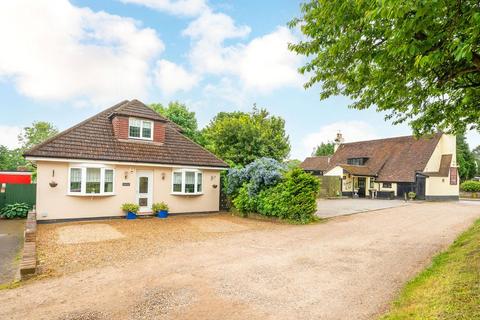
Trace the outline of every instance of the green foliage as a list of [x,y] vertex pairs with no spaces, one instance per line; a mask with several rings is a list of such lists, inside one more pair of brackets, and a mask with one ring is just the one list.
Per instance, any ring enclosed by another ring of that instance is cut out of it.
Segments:
[[139,205],[138,205],[134,203],[123,203],[121,207],[122,211],[127,212],[138,213],[139,209]]
[[291,159],[284,162],[284,163],[287,169],[287,170],[291,170],[295,168],[298,168],[302,162],[303,161],[301,161],[297,159]]
[[6,147],[2,145],[0,145],[0,170],[4,170],[6,171],[11,170],[15,170],[19,167],[28,165],[23,156],[22,157],[23,150],[19,148],[10,150]]
[[474,177],[477,171],[477,166],[474,154],[470,151],[467,141],[466,143],[465,135],[461,134],[456,136],[457,144],[457,163],[459,167],[458,169],[460,178],[462,181],[470,179]]
[[332,142],[324,143],[322,142],[319,146],[318,145],[312,154],[312,156],[329,156],[334,154],[334,143]]
[[198,129],[198,124],[195,113],[190,111],[189,110],[186,105],[181,103],[177,101],[174,101],[169,103],[167,107],[164,107],[161,103],[150,104],[149,107],[161,115],[167,118],[182,128],[184,135],[188,137],[195,142],[204,145],[205,143],[204,139],[201,133]]
[[320,185],[318,179],[298,168],[295,168],[285,173],[283,180],[276,185],[263,188],[258,195],[251,195],[249,192],[249,183],[245,183],[240,189],[233,201],[234,206],[243,214],[254,213],[259,213],[263,215],[276,217],[298,223],[308,223],[314,220],[317,207],[316,202],[316,196],[319,190]]
[[462,183],[461,182],[460,188],[462,191],[469,192],[480,192],[480,181],[466,181]]
[[253,213],[257,211],[257,196],[250,196],[248,190],[248,184],[246,183],[239,189],[238,194],[233,200],[233,204],[240,212],[244,214]]
[[416,193],[414,192],[408,192],[408,198],[412,200],[416,198]]
[[436,319],[458,319],[480,319],[480,310],[479,306],[480,296],[479,276],[480,254],[480,220],[477,220],[473,226],[459,237],[455,241],[447,250],[436,256],[428,267],[407,283],[393,303],[387,314],[383,315],[380,319],[389,320],[409,319],[413,320]]
[[258,197],[258,203],[257,208],[259,213],[269,216],[275,216],[284,219],[301,223],[308,223],[313,221],[315,217],[314,215],[317,209],[316,197],[320,186],[318,179],[298,168],[286,173],[284,180],[275,186],[261,192]]
[[18,137],[19,142],[22,144],[22,148],[25,150],[29,149],[43,142],[49,138],[57,134],[59,130],[49,122],[37,121],[32,123],[31,127],[25,127],[22,132]]
[[476,165],[476,169],[477,169],[475,174],[477,175],[480,174],[480,146],[478,146],[472,150],[472,153],[475,159]]
[[19,167],[25,166],[28,170],[33,171],[33,180],[36,176],[35,167],[24,159],[22,155],[27,150],[53,136],[58,132],[56,128],[51,123],[39,121],[40,122],[33,122],[31,126],[23,129],[22,133],[18,135],[18,140],[21,144],[21,148],[9,149],[7,147],[0,145],[0,170],[15,170]]
[[9,204],[3,207],[0,211],[0,216],[9,219],[19,218],[23,218],[27,217],[28,212],[30,208],[28,204],[24,203],[15,203],[13,204]]
[[161,203],[154,203],[152,206],[152,211],[155,212],[164,211],[168,211],[169,209],[168,205],[164,202],[159,202]]
[[206,148],[224,160],[232,166],[245,166],[255,160],[262,157],[268,157],[280,161],[284,160],[288,155],[290,151],[290,143],[285,131],[285,122],[281,117],[272,116],[264,109],[257,109],[255,105],[251,113],[239,112],[222,112],[216,115],[215,117],[203,131],[207,142]]
[[352,99],[352,107],[358,109],[376,107],[378,111],[389,112],[388,119],[393,119],[395,124],[409,121],[416,135],[437,130],[460,132],[466,127],[479,129],[480,113],[478,105],[480,98],[480,11],[477,0],[457,1],[453,0],[431,1],[355,1],[333,0],[309,0],[301,5],[301,17],[290,21],[290,28],[299,27],[304,36],[302,41],[289,46],[291,50],[308,58],[300,72],[311,77],[304,87],[308,88],[317,84],[321,85],[321,100],[337,95],[345,95]]

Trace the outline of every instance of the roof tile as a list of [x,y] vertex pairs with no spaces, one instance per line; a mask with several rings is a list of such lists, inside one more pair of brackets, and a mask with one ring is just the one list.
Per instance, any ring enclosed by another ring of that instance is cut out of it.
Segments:
[[[66,130],[25,152],[25,156],[38,157],[95,160],[129,162],[200,166],[213,167],[228,167],[227,164],[205,149],[180,133],[177,126],[165,118],[159,115],[138,100],[123,101]],[[115,138],[111,121],[111,117],[116,114],[132,116],[165,122],[166,128],[166,135],[164,144],[119,140]]]

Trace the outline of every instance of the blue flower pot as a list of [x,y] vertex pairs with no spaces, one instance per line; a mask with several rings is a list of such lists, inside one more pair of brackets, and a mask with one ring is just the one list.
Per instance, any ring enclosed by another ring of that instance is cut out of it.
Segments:
[[136,219],[137,217],[137,215],[135,213],[131,212],[127,212],[126,220],[127,219]]
[[168,216],[168,211],[164,210],[159,211],[157,213],[157,217],[160,218],[167,218]]

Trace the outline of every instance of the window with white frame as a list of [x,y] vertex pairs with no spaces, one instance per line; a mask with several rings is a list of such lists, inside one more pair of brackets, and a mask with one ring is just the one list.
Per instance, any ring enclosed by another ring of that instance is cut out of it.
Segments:
[[196,194],[202,194],[203,188],[203,175],[201,171],[192,169],[181,169],[173,171],[172,182],[172,193],[177,194],[183,194],[187,195]]
[[112,195],[114,192],[114,172],[113,168],[82,166],[70,167],[69,172],[69,188],[68,193],[72,195]]
[[135,118],[129,118],[129,138],[139,139],[152,140],[153,138],[153,122],[148,120],[144,120]]

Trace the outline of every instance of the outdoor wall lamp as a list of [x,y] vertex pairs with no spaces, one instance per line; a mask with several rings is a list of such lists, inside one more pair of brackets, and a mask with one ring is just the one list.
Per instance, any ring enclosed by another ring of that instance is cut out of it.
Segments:
[[164,172],[162,172],[161,177],[162,180],[165,180],[165,176],[166,176]]
[[128,178],[128,171],[125,171],[124,174],[124,179],[127,180]]

